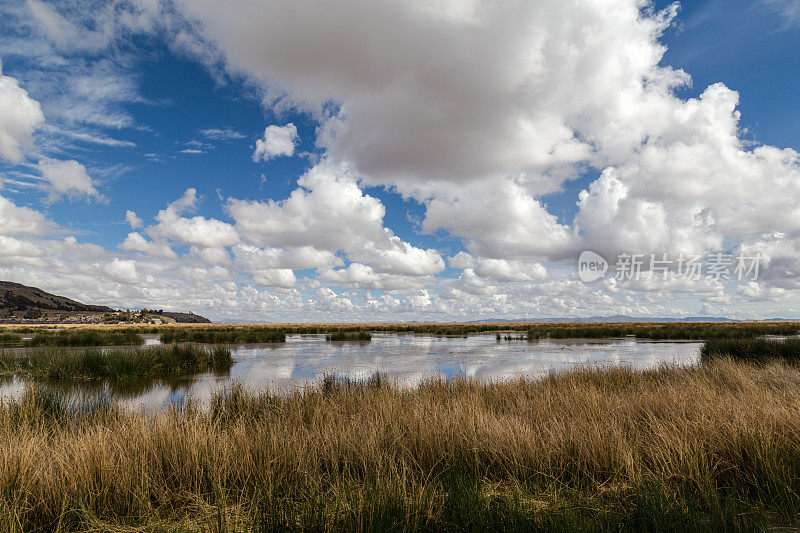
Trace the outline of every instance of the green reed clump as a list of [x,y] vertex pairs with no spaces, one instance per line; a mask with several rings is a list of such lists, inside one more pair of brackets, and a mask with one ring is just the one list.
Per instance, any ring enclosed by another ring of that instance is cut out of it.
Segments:
[[194,345],[170,345],[128,349],[116,349],[102,350],[97,348],[77,349],[62,347],[47,347],[22,350],[0,352],[0,368],[7,373],[23,373],[36,378],[64,381],[100,379],[119,380],[162,377],[197,373],[207,371],[228,371],[233,363],[231,350],[224,346],[217,346],[206,348]]
[[0,333],[0,344],[20,344],[22,341],[22,335],[17,333]]
[[326,341],[371,341],[372,335],[365,331],[337,331],[326,335]]
[[58,331],[37,331],[30,340],[23,341],[23,346],[48,346],[53,347],[64,346],[134,346],[143,344],[144,340],[136,331],[128,330],[116,330],[112,329],[104,330],[75,328]]
[[701,350],[701,359],[707,361],[722,357],[730,358],[743,361],[763,362],[769,360],[778,359],[790,362],[800,362],[800,339],[771,340],[760,338],[747,338],[743,339],[713,339],[705,342]]
[[285,342],[286,335],[283,331],[272,328],[236,328],[216,329],[194,328],[176,328],[162,332],[160,336],[161,342],[165,344],[183,342],[235,344],[254,343],[268,343]]

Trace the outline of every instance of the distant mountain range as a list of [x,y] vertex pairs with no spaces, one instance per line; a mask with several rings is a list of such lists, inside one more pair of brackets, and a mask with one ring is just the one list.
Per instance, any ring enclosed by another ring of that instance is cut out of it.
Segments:
[[[723,317],[686,317],[682,318],[666,317],[634,317],[626,315],[613,315],[611,316],[579,317],[559,318],[491,319],[472,321],[478,323],[511,322],[548,322],[557,323],[608,322],[616,323],[623,322],[635,322],[639,323],[648,322],[736,322],[739,320]],[[777,318],[763,319],[763,321],[793,321],[794,319]]]
[[[116,313],[121,314],[126,312],[115,310],[106,306],[84,304],[68,298],[48,293],[38,288],[27,286],[17,283],[5,281],[0,281],[0,318],[7,321],[23,319],[29,321],[34,320],[51,321],[60,316],[74,317],[78,315],[102,315]],[[164,312],[150,312],[181,323],[196,322],[211,322],[204,317],[190,313]]]

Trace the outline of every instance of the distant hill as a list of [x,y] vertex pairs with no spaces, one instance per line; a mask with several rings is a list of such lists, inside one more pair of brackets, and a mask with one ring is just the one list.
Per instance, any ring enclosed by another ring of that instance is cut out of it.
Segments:
[[[104,315],[108,313],[131,315],[105,306],[86,304],[61,296],[48,293],[38,288],[27,286],[17,283],[5,281],[0,281],[0,318],[8,320],[21,319],[37,320],[49,317],[51,322],[57,314],[74,315],[78,314],[95,315]],[[180,323],[207,323],[211,321],[206,318],[192,313],[166,312],[159,312],[147,311],[152,315],[162,316]]]
[[211,323],[210,320],[202,316],[191,313],[168,312],[164,312],[159,314],[167,317],[172,319],[179,323]]
[[84,304],[68,298],[51,294],[37,288],[0,280],[0,314],[9,314],[16,311],[25,311],[31,308],[43,310],[74,312],[112,312],[111,307]]

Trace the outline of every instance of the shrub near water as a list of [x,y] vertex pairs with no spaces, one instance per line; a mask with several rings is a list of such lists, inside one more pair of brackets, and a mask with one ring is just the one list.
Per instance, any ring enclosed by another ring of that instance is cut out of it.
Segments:
[[489,384],[470,381],[428,382],[411,391],[383,383],[373,386],[334,385],[280,396],[234,388],[214,394],[207,412],[189,405],[153,412],[129,412],[112,405],[85,409],[35,391],[0,405],[0,515],[21,531],[81,531],[470,530],[756,530],[797,527],[800,485],[800,370],[779,363],[761,367],[723,360],[705,368],[669,368],[640,372],[628,369],[582,370],[551,376],[539,382],[513,381]]
[[26,373],[36,378],[62,380],[107,379],[114,380],[163,377],[196,373],[206,371],[220,371],[229,370],[233,363],[231,352],[226,346],[218,346],[208,349],[193,345],[173,345],[131,349],[114,349],[105,351],[98,349],[74,349],[53,347],[45,348],[35,348],[23,351],[10,351],[0,352],[0,368],[7,372]]

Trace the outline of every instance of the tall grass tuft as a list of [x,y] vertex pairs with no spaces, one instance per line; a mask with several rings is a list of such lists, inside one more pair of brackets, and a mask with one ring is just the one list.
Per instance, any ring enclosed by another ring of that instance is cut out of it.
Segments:
[[33,348],[23,351],[0,351],[0,369],[8,373],[23,373],[37,378],[63,381],[100,379],[117,380],[164,377],[196,373],[206,371],[225,371],[230,369],[233,363],[231,350],[224,346],[215,346],[208,349],[194,345],[170,345],[128,349],[110,349],[105,351],[95,348],[76,349],[60,347]]
[[134,346],[143,344],[144,340],[137,332],[129,330],[101,330],[76,328],[53,332],[38,330],[31,339],[23,342],[24,346],[48,346],[52,347],[65,346],[122,346],[127,345]]
[[216,329],[194,328],[173,328],[161,333],[160,338],[161,342],[167,344],[171,343],[184,342],[236,344],[245,343],[268,343],[285,342],[285,332],[271,328],[232,328]]

